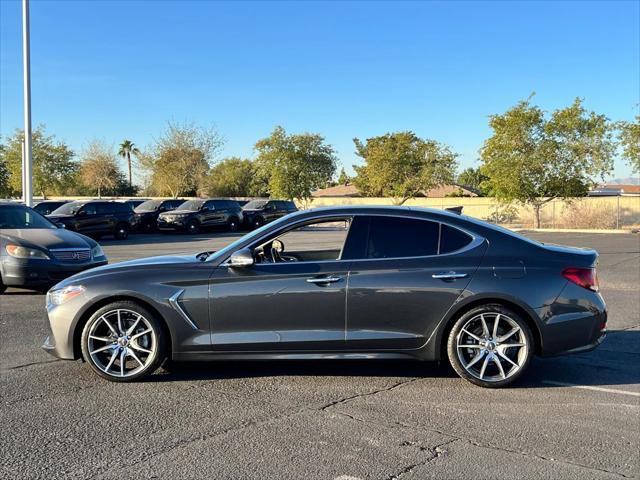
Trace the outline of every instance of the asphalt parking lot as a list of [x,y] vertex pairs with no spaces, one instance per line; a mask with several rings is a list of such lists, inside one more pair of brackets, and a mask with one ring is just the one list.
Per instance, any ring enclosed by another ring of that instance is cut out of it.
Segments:
[[[0,389],[1,395],[0,478],[195,478],[402,479],[451,478],[462,479],[561,478],[640,478],[640,236],[633,234],[530,233],[541,241],[596,248],[600,253],[599,275],[602,291],[609,308],[609,335],[602,347],[592,352],[573,356],[534,360],[527,376],[510,389],[484,390],[463,381],[447,368],[414,362],[289,362],[185,364],[138,384],[113,384],[98,378],[81,362],[57,361],[39,349],[44,333],[44,296],[11,288],[0,300]],[[230,242],[236,235],[213,233],[194,236],[172,235],[133,236],[125,242],[102,241],[111,262],[145,256],[216,249]]]

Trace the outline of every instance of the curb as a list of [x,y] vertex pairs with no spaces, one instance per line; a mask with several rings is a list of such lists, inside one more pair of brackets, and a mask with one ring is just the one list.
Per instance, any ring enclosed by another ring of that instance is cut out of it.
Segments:
[[552,228],[548,229],[544,228],[514,228],[510,230],[518,232],[522,232],[527,231],[531,232],[552,233],[577,233],[600,234],[630,234],[637,233],[640,231],[637,229],[626,230],[624,229],[556,229]]

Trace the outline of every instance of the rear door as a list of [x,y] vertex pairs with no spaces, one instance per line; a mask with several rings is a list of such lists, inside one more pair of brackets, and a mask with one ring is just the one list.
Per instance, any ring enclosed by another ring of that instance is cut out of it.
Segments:
[[345,247],[345,256],[351,259],[347,298],[347,342],[350,349],[411,349],[420,347],[425,343],[439,322],[463,291],[478,267],[487,245],[484,240],[438,222],[417,218],[386,216],[362,216],[355,219],[349,241],[354,243]]
[[213,226],[221,223],[221,219],[224,215],[224,212],[218,208],[213,200],[209,200],[204,204],[200,213],[200,216],[202,220],[201,223],[204,226]]
[[[115,229],[116,219],[116,205],[112,202],[99,202],[95,204],[97,212],[95,226],[97,232],[107,234],[111,233]],[[127,208],[131,208],[127,206]]]

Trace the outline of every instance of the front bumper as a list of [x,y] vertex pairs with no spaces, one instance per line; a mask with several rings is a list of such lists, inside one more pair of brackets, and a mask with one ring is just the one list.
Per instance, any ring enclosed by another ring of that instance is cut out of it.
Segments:
[[178,219],[169,221],[159,218],[157,222],[157,228],[160,230],[169,230],[173,231],[178,230],[186,230],[187,219]]
[[88,269],[108,264],[107,259],[75,264],[68,264],[58,263],[54,261],[40,260],[26,260],[2,257],[2,275],[3,283],[8,286],[33,288],[50,286],[72,275]]

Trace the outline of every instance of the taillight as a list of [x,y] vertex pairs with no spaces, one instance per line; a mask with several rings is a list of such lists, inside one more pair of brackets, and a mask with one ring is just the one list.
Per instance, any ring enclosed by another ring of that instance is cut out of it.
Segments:
[[568,280],[584,288],[597,292],[599,288],[597,276],[595,268],[568,267],[562,271],[562,276]]

